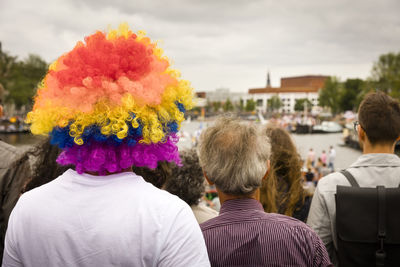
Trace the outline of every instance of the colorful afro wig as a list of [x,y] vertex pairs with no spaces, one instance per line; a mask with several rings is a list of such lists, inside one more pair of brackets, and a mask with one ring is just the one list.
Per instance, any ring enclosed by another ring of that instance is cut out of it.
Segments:
[[115,173],[132,166],[157,168],[157,161],[180,162],[177,146],[178,138],[176,134],[184,117],[185,111],[192,108],[192,89],[189,82],[181,79],[178,71],[171,69],[168,58],[162,55],[163,51],[142,32],[133,33],[127,24],[121,24],[117,30],[111,30],[107,33],[99,31],[85,38],[85,42],[78,42],[73,50],[61,56],[50,66],[47,74],[39,86],[32,111],[28,113],[27,122],[31,124],[31,132],[35,134],[50,135],[51,143],[60,147],[63,151],[56,161],[62,165],[75,165],[77,173],[88,172],[96,172],[100,174]]

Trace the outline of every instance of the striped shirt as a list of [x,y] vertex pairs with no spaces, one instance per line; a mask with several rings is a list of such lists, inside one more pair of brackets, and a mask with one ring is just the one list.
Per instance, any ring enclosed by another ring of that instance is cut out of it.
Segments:
[[236,199],[225,201],[220,209],[220,215],[200,225],[206,242],[209,258],[212,266],[333,266],[330,262],[327,252],[320,238],[305,224],[293,218],[282,215],[271,213],[265,213],[261,205],[257,200],[251,199]]

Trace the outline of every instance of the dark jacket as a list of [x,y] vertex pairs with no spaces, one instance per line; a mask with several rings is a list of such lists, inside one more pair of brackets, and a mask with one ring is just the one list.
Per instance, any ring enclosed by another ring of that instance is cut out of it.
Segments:
[[10,214],[16,203],[21,193],[24,184],[31,174],[31,170],[28,157],[26,153],[22,153],[22,151],[0,140],[0,190],[1,194],[0,225],[0,252],[1,260],[3,255],[5,234],[7,229],[8,221]]

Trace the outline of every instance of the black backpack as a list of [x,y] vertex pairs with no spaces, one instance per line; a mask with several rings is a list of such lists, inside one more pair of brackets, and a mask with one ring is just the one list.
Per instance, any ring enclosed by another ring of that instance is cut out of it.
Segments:
[[364,188],[360,187],[354,178],[348,171],[345,170],[340,172],[350,181],[351,186],[337,186],[337,192],[335,196],[336,204],[336,218],[337,240],[338,251],[337,252],[339,267],[358,266],[366,267],[371,266],[400,266],[400,186],[397,188],[386,188],[382,185],[375,188]]

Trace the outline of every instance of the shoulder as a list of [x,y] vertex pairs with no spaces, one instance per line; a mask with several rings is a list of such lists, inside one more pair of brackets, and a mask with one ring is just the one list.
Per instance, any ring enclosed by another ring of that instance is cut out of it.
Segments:
[[[41,203],[47,203],[51,200],[52,206],[63,203],[67,205],[69,201],[85,201],[86,203],[96,205],[96,199],[100,198],[107,199],[108,202],[120,203],[119,206],[129,206],[133,209],[142,210],[146,212],[164,214],[179,213],[182,209],[186,209],[190,211],[190,207],[182,200],[164,190],[159,189],[147,182],[141,177],[133,173],[124,173],[117,176],[106,177],[90,177],[78,174],[71,170],[67,170],[64,174],[50,182],[25,193],[21,197],[21,208],[26,209],[41,209]],[[107,204],[107,208],[111,208],[112,205]]]
[[336,189],[337,185],[347,185],[349,184],[347,180],[344,175],[339,172],[334,172],[325,176],[318,181],[317,188],[318,192],[322,194],[336,192]]
[[[2,159],[0,162],[0,169],[7,169],[13,166],[15,166],[15,163],[19,161],[26,161],[27,164],[28,162],[28,158],[27,153],[15,147],[4,142],[0,141],[0,154],[2,155]],[[22,163],[18,163],[18,165],[20,164]]]
[[[302,229],[305,231],[311,231],[311,229],[304,223],[295,218],[280,214],[274,213],[268,213],[260,212],[256,215],[251,216],[254,217],[258,217],[257,221],[267,226],[262,228],[268,229],[279,232],[286,232],[291,229],[295,230],[296,229]],[[242,224],[250,223],[248,224],[254,223],[255,220],[250,220],[251,218],[247,221],[242,221],[244,220],[237,221],[234,219],[230,220],[220,215],[211,219],[204,223],[200,224],[201,229],[204,231],[210,230],[230,224],[238,223]]]

